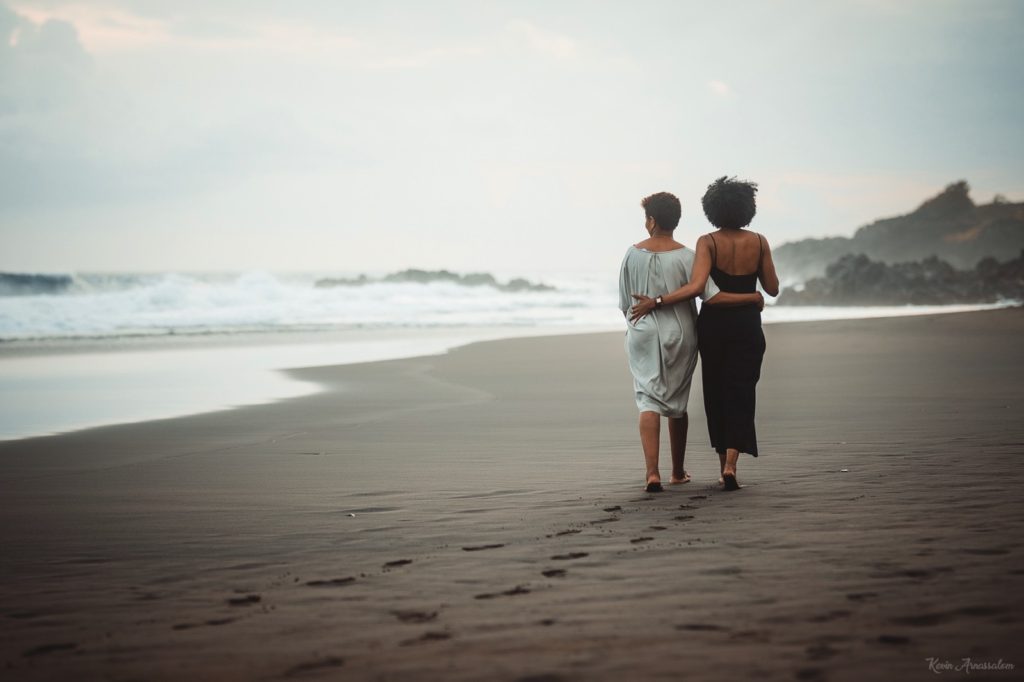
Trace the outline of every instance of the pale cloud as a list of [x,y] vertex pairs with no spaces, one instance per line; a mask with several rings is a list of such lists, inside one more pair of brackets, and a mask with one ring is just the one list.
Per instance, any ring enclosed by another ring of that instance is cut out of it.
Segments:
[[299,22],[252,20],[235,21],[228,25],[208,25],[201,32],[189,21],[170,21],[141,16],[121,9],[102,5],[62,4],[44,9],[27,4],[11,3],[10,8],[23,17],[36,24],[57,20],[73,24],[85,48],[94,54],[119,53],[171,47],[177,49],[226,52],[246,49],[300,54],[307,56],[331,56],[361,47],[364,42],[353,36]]
[[[82,79],[88,75],[92,66],[91,58],[83,48],[75,27],[69,22],[50,18],[38,24],[0,5],[0,119],[4,124],[0,129],[0,142],[14,133],[13,126],[34,116],[71,103],[80,94]],[[15,124],[4,117],[21,115]]]
[[730,86],[724,82],[719,80],[710,80],[707,85],[710,91],[714,94],[720,97],[729,97],[734,95],[734,92]]
[[486,50],[480,45],[468,45],[430,48],[405,54],[396,53],[369,57],[362,61],[361,65],[371,69],[389,70],[420,69],[455,60],[478,58],[486,54]]
[[263,22],[245,27],[248,34],[241,37],[221,37],[201,42],[206,46],[232,50],[240,47],[280,51],[310,56],[326,56],[343,53],[350,54],[354,51],[366,47],[365,42],[353,36],[300,23]]
[[54,20],[64,21],[74,25],[84,47],[90,52],[96,53],[103,52],[132,50],[173,42],[168,23],[142,17],[116,8],[81,4],[58,5],[51,8],[42,8],[26,3],[8,3],[9,8],[37,25]]
[[533,50],[542,54],[560,59],[567,59],[577,57],[579,50],[578,43],[568,36],[544,29],[530,22],[522,20],[516,20],[508,24],[508,31],[518,39],[522,41]]

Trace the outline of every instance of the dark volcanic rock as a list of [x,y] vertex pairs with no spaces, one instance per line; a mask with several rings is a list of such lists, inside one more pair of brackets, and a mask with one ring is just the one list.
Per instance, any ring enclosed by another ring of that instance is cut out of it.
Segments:
[[396,283],[403,283],[407,282],[425,284],[436,282],[448,282],[465,286],[489,286],[499,290],[509,292],[532,291],[554,291],[555,287],[539,283],[534,283],[522,278],[515,278],[506,283],[500,283],[490,273],[472,273],[461,275],[446,270],[428,271],[417,269],[409,269],[389,274],[377,280],[371,279],[364,274],[356,278],[327,278],[318,280],[314,285],[319,288],[346,286],[359,286],[377,282]]
[[1002,300],[1024,300],[1024,249],[1016,259],[1002,263],[993,258],[983,259],[973,270],[958,270],[948,263],[933,256],[918,262],[908,262],[891,265],[872,260],[863,254],[844,256],[827,267],[825,276],[808,281],[802,291],[785,290],[778,299],[779,305],[898,305],[909,304],[924,305],[996,302]]

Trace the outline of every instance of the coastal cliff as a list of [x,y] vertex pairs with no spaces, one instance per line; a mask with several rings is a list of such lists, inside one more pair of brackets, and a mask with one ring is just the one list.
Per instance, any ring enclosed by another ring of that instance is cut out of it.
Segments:
[[961,181],[948,185],[944,191],[921,204],[917,209],[905,215],[877,220],[857,230],[853,237],[832,237],[821,239],[806,239],[783,244],[773,251],[778,270],[789,278],[806,281],[826,274],[826,268],[845,256],[860,254],[875,262],[893,264],[937,258],[961,270],[973,269],[984,258],[994,258],[1003,262],[1024,250],[1024,203],[1010,203],[998,195],[990,204],[977,205],[971,200],[968,182]]

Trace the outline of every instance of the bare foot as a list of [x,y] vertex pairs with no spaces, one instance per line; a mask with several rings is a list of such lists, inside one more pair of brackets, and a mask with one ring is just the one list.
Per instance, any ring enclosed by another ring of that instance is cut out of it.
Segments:
[[687,483],[691,481],[691,477],[687,471],[683,471],[682,476],[676,476],[673,472],[673,474],[670,478],[670,484],[683,484]]
[[727,465],[723,470],[721,479],[725,490],[728,491],[738,490],[740,488],[736,476],[736,469]]
[[660,474],[655,473],[647,475],[647,482],[645,488],[646,492],[662,492],[663,488],[661,483]]

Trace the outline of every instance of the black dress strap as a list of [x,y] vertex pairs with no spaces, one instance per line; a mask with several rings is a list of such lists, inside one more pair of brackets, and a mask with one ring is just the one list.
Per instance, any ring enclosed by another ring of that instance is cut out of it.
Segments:
[[717,268],[717,243],[715,239],[713,233],[708,233],[708,238],[709,236],[713,244],[712,265],[713,268]]

